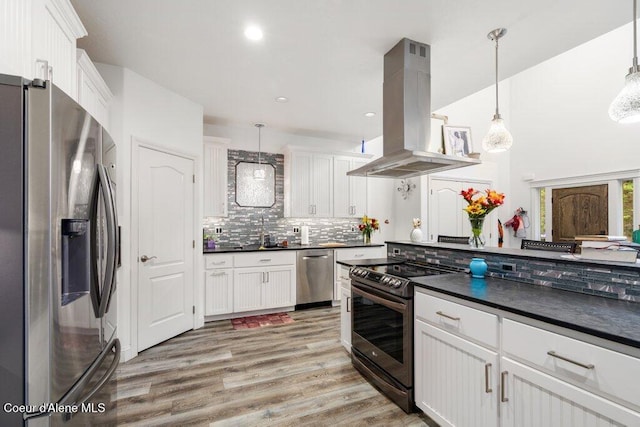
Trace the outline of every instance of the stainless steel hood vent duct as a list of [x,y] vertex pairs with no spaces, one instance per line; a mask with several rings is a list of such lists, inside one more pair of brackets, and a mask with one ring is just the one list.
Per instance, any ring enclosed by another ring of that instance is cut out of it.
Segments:
[[430,122],[431,118],[430,105],[430,46],[404,38],[384,56],[383,111],[383,157],[350,172],[346,175],[397,178],[405,178],[478,164],[480,160],[463,157],[450,156],[428,151],[429,140],[431,131]]

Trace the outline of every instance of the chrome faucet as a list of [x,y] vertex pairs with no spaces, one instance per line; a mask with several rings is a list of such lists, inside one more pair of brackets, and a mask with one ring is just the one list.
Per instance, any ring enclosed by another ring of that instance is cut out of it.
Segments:
[[260,240],[260,248],[258,249],[265,249],[264,245],[265,243],[264,221],[264,215],[261,215],[261,221]]

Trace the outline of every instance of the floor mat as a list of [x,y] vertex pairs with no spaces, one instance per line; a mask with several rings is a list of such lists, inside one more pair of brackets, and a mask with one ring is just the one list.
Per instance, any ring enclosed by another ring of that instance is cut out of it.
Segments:
[[246,329],[257,328],[265,326],[277,325],[293,323],[295,321],[286,313],[276,313],[272,314],[268,314],[231,319],[231,322],[234,329]]

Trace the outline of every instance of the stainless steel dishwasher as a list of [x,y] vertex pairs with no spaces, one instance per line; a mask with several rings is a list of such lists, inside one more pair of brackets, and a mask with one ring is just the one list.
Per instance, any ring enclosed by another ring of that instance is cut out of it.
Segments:
[[297,251],[297,268],[296,305],[317,303],[330,301],[333,299],[334,279],[334,254],[333,250],[321,249],[309,249]]

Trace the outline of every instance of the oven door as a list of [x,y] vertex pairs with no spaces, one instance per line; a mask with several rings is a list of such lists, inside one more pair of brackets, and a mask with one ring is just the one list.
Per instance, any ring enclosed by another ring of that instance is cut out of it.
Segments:
[[352,346],[356,349],[389,375],[408,388],[413,386],[413,308],[412,300],[407,300],[377,291],[357,281],[352,281]]

